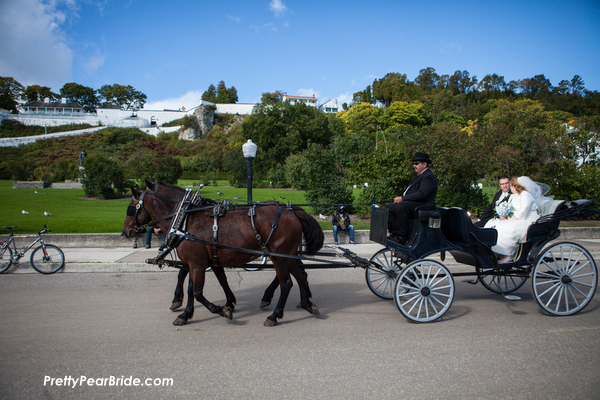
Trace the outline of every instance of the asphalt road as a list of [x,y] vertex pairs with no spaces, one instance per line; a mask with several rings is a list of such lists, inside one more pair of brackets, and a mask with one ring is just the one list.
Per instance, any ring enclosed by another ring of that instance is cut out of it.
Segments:
[[[173,399],[187,398],[214,399],[393,399],[413,398],[444,399],[591,399],[600,397],[600,299],[597,295],[583,312],[569,317],[553,317],[543,313],[532,296],[529,282],[516,292],[523,300],[512,302],[483,288],[456,280],[456,297],[449,311],[436,323],[412,324],[399,313],[394,303],[376,298],[366,286],[363,269],[309,270],[313,300],[323,312],[319,318],[295,308],[298,298],[297,286],[293,288],[283,321],[273,329],[262,326],[269,312],[257,308],[263,291],[274,272],[229,271],[227,276],[239,302],[232,321],[213,315],[197,303],[195,318],[183,328],[171,325],[177,314],[169,310],[176,273],[78,273],[50,275],[30,274],[0,275],[0,399],[78,399],[82,398]],[[204,294],[217,304],[225,303],[223,293],[211,274]]]

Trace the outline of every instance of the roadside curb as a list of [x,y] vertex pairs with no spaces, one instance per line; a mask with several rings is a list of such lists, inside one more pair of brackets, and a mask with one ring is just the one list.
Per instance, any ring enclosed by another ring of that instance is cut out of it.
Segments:
[[[145,242],[145,233],[139,234],[135,238],[127,238],[119,233],[92,233],[88,234],[45,234],[44,236],[46,243],[53,244],[62,248],[95,248],[132,247],[136,238],[139,247],[143,246]],[[561,228],[561,233],[560,240],[575,240],[600,239],[600,227],[578,227],[576,228]],[[360,244],[366,244],[370,243],[368,230],[355,230],[355,243]],[[348,244],[348,232],[338,232],[338,236],[340,245]],[[325,237],[324,244],[333,244],[333,234],[331,230],[327,230],[323,232]],[[0,239],[6,239],[9,235],[0,235]],[[17,238],[17,247],[21,244]]]

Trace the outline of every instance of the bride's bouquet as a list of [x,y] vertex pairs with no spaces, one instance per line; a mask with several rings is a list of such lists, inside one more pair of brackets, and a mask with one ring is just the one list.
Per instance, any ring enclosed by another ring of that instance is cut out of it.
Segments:
[[496,211],[499,216],[503,217],[508,218],[509,216],[512,212],[511,207],[509,203],[505,201],[496,206]]

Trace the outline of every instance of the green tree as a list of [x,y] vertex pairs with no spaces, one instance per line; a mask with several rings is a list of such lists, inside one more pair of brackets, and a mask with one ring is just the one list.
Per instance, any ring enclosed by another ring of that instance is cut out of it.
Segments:
[[380,125],[384,130],[393,127],[403,125],[409,125],[415,127],[420,127],[426,125],[426,113],[424,105],[418,101],[411,103],[407,103],[398,101],[393,103],[388,107],[386,108],[379,120]]
[[126,182],[124,170],[117,161],[100,155],[94,155],[84,158],[84,168],[81,180],[85,195],[89,197],[99,197],[103,199],[111,199],[120,197],[125,192]]
[[96,95],[96,91],[93,89],[79,84],[73,83],[66,83],[60,90],[60,95],[65,98],[66,98],[67,102],[77,102],[83,107],[85,111],[90,112],[95,112],[97,108],[100,104],[99,100]]
[[398,73],[387,73],[382,79],[373,81],[372,90],[373,99],[382,103],[386,106],[390,105],[393,101],[402,101],[409,102],[411,98],[409,94],[411,87],[415,87],[413,83],[407,80],[407,75]]
[[12,77],[0,77],[0,108],[12,111],[16,113],[17,109],[16,107],[18,103],[17,101],[20,97],[24,89],[23,85],[22,85]]
[[255,106],[251,115],[247,116],[242,124],[242,135],[245,140],[250,139],[258,146],[257,156],[254,164],[258,172],[267,173],[270,169],[281,167],[289,155],[301,153],[311,143],[326,145],[331,141],[332,129],[330,123],[332,117],[325,114],[313,107],[300,103],[292,105],[288,102],[272,104],[265,104],[261,103]]
[[147,150],[141,150],[130,155],[126,163],[128,175],[142,184],[147,179],[155,181],[164,181],[175,185],[183,172],[181,164],[178,158],[167,154],[154,152]]
[[270,104],[281,103],[283,100],[283,95],[284,93],[278,90],[270,94],[269,92],[262,93],[261,99],[261,103],[266,104]]
[[383,111],[381,108],[375,107],[368,103],[361,102],[355,104],[346,111],[338,113],[339,117],[345,124],[347,130],[357,133],[360,132],[364,132],[375,133],[379,124],[379,118],[383,115]]
[[201,99],[209,102],[216,103],[217,103],[217,90],[216,88],[212,83],[207,90],[202,94]]
[[58,95],[55,93],[53,93],[49,87],[37,85],[30,85],[23,91],[23,95],[27,100],[27,102],[43,101],[45,98],[49,98],[51,102],[52,101],[56,101],[58,99]]
[[117,84],[111,85],[104,85],[97,91],[101,98],[106,103],[118,106],[125,110],[138,110],[142,108],[146,101],[147,97],[144,93],[136,90],[130,85],[125,86]]
[[415,79],[415,83],[423,88],[430,90],[436,88],[440,78],[438,74],[436,73],[434,68],[430,67],[419,70],[419,75]]

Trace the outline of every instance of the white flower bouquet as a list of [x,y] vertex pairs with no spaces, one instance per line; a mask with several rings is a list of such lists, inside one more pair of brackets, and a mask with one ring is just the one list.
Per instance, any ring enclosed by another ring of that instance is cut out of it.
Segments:
[[508,202],[502,202],[496,207],[496,211],[499,216],[503,217],[508,218],[509,216],[512,212],[510,205]]

